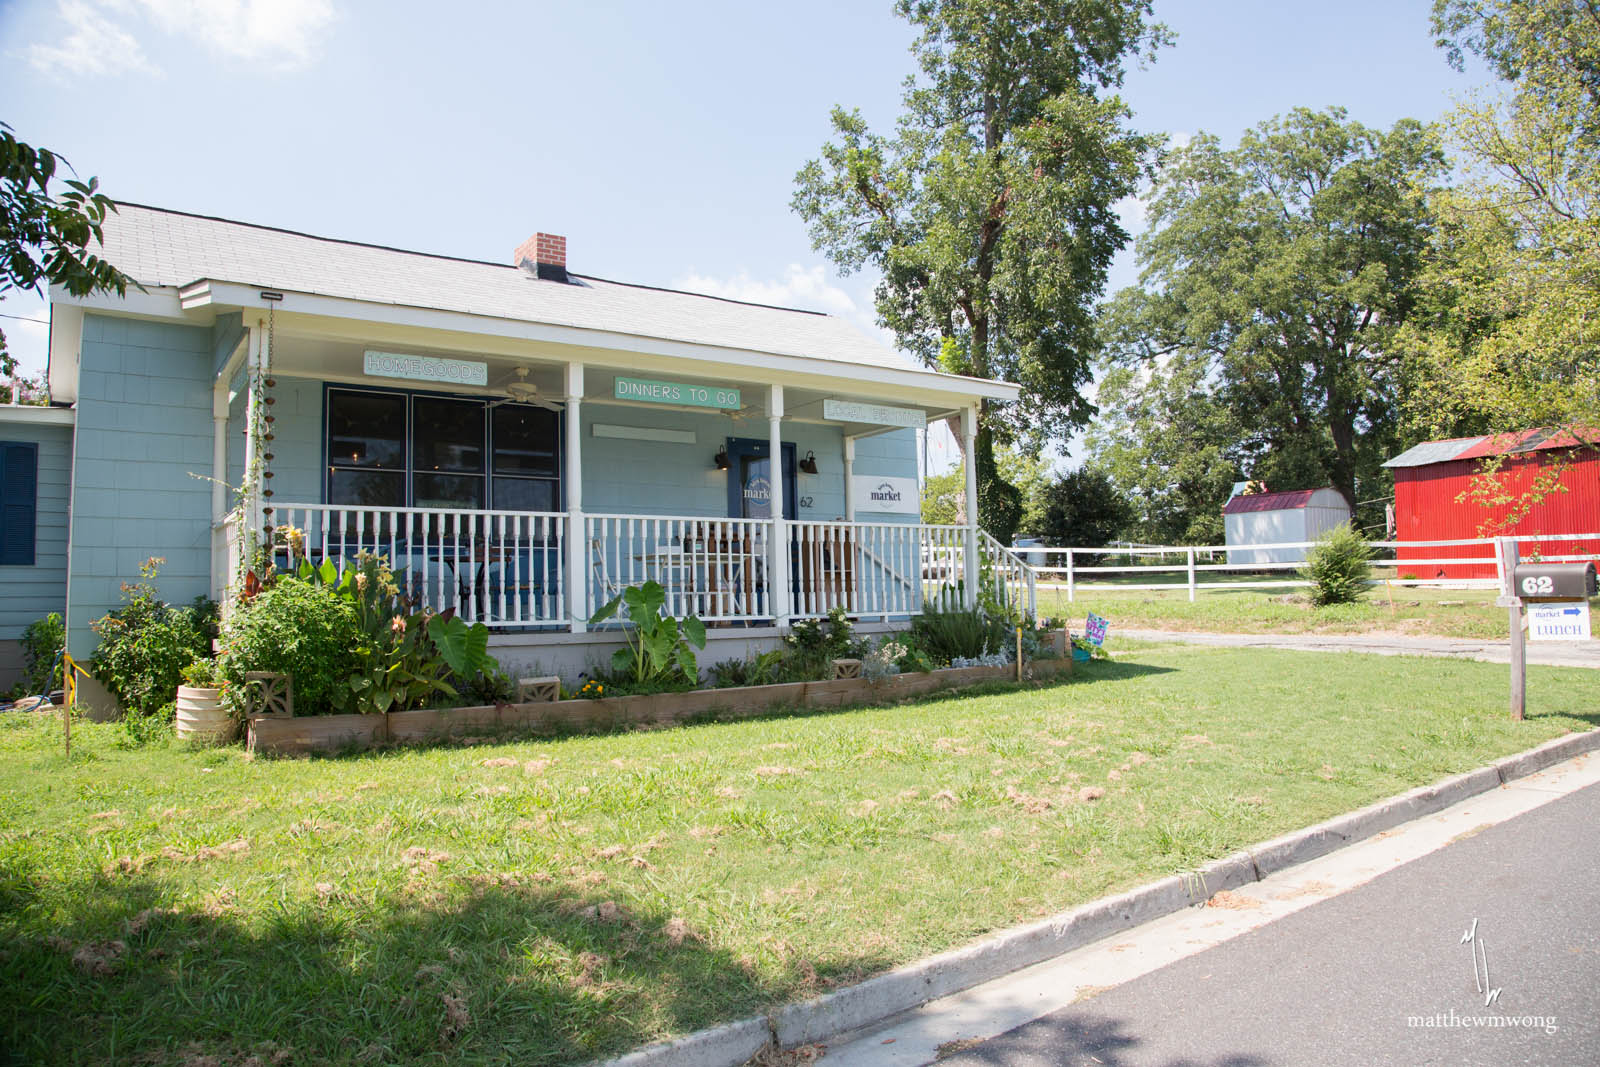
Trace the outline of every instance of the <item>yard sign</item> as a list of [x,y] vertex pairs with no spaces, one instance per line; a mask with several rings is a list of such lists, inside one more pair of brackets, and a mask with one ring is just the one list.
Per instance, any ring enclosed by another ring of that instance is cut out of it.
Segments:
[[1109,620],[1091,612],[1086,617],[1086,641],[1096,647],[1102,647],[1108,632]]

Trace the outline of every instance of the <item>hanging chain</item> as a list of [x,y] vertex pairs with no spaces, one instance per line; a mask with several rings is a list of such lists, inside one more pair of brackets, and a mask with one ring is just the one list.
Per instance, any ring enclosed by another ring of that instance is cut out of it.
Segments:
[[275,335],[275,304],[269,304],[267,328],[267,358],[269,366],[266,370],[258,369],[261,379],[261,398],[262,410],[258,449],[260,453],[261,493],[263,504],[261,511],[263,518],[263,534],[268,553],[273,551],[273,508],[269,502],[274,493],[269,483],[273,476],[270,465],[274,457],[270,444],[274,439],[273,427],[276,419],[270,410],[276,399],[269,391],[277,384],[270,374],[270,363],[276,358]]

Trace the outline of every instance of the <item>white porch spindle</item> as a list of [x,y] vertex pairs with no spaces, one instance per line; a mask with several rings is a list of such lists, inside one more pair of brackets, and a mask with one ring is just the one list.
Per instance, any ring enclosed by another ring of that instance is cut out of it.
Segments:
[[769,387],[768,402],[771,497],[771,530],[767,588],[771,611],[779,627],[788,626],[790,614],[788,571],[788,537],[785,531],[784,501],[785,494],[781,436],[781,423],[784,412],[783,386],[775,384]]
[[976,607],[979,576],[978,547],[978,497],[975,448],[977,412],[976,407],[968,406],[962,410],[962,425],[965,460],[965,510],[966,526],[965,549],[965,589],[964,606],[969,609]]
[[567,504],[567,550],[565,564],[567,609],[573,633],[584,632],[590,612],[588,608],[588,590],[590,578],[589,545],[583,513],[581,449],[581,402],[584,391],[584,364],[568,363],[566,374],[565,457],[564,481]]

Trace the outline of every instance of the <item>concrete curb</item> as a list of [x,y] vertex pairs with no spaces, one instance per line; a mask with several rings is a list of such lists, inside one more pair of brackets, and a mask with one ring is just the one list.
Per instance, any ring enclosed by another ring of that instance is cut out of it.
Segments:
[[786,1048],[827,1040],[1077,949],[1127,929],[1201,903],[1220,890],[1238,888],[1422,816],[1431,814],[1580,754],[1600,749],[1600,728],[1557,738],[1479,769],[1448,778],[1215,860],[1195,871],[1163,879],[890,971],[858,984],[759,1016],[645,1047],[595,1067],[739,1067],[767,1047]]

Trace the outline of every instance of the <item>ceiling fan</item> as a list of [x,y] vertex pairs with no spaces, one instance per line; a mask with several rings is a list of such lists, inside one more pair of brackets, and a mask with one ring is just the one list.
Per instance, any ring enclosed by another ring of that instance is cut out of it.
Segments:
[[541,396],[538,386],[528,380],[529,368],[524,366],[515,368],[514,376],[504,381],[496,388],[506,396],[490,402],[488,407],[493,408],[506,403],[526,404],[558,412],[564,409],[560,402]]

